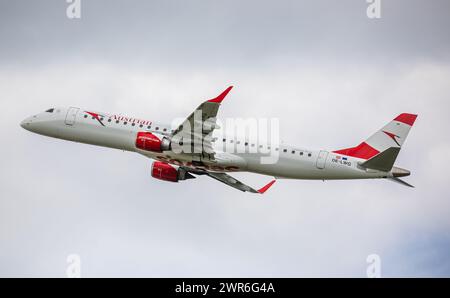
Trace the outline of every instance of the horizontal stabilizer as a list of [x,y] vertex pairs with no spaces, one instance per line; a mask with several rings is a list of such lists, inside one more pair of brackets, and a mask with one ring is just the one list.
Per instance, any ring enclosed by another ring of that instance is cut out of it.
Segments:
[[404,181],[397,177],[393,177],[391,178],[387,178],[390,180],[406,186],[409,187],[414,188],[414,186]]
[[380,153],[366,161],[360,164],[362,166],[366,168],[389,172],[392,168],[399,153],[400,149],[399,147],[391,147]]

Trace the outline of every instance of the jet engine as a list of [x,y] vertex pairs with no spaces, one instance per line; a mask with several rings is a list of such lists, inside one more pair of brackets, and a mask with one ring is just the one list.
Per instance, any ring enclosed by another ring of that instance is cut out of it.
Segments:
[[156,135],[152,133],[148,132],[138,132],[135,145],[136,145],[136,147],[143,150],[157,152],[161,152],[166,151],[171,149],[171,141],[167,137],[163,136]]
[[192,175],[184,169],[179,167],[177,168],[167,163],[162,162],[158,161],[154,161],[152,165],[151,172],[152,177],[162,180],[167,181],[174,182],[178,182],[179,180],[183,180],[195,178],[196,177]]

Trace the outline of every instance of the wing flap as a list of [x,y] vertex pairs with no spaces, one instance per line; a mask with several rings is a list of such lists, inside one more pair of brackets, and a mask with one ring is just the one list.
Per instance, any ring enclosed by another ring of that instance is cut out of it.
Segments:
[[229,93],[233,86],[230,86],[217,97],[206,101],[199,105],[194,112],[189,115],[184,122],[175,129],[172,134],[172,139],[185,144],[191,144],[191,154],[201,155],[201,151],[209,154],[210,159],[213,155],[212,151],[211,136],[213,131],[219,128],[216,122],[216,117],[221,103],[228,93]]

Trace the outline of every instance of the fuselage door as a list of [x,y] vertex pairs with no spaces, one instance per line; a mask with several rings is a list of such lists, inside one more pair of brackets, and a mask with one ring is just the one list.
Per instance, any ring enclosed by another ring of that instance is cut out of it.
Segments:
[[325,167],[326,160],[328,156],[328,151],[320,151],[316,162],[316,167],[319,169],[324,169]]
[[75,124],[76,116],[79,110],[79,108],[74,107],[70,107],[67,112],[67,114],[65,120],[65,124],[71,126]]

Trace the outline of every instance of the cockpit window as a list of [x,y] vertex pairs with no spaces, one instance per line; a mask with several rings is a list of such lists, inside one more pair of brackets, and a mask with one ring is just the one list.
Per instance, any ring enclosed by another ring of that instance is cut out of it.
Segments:
[[47,110],[46,111],[46,112],[51,113],[55,112],[54,111],[54,108],[52,108]]

